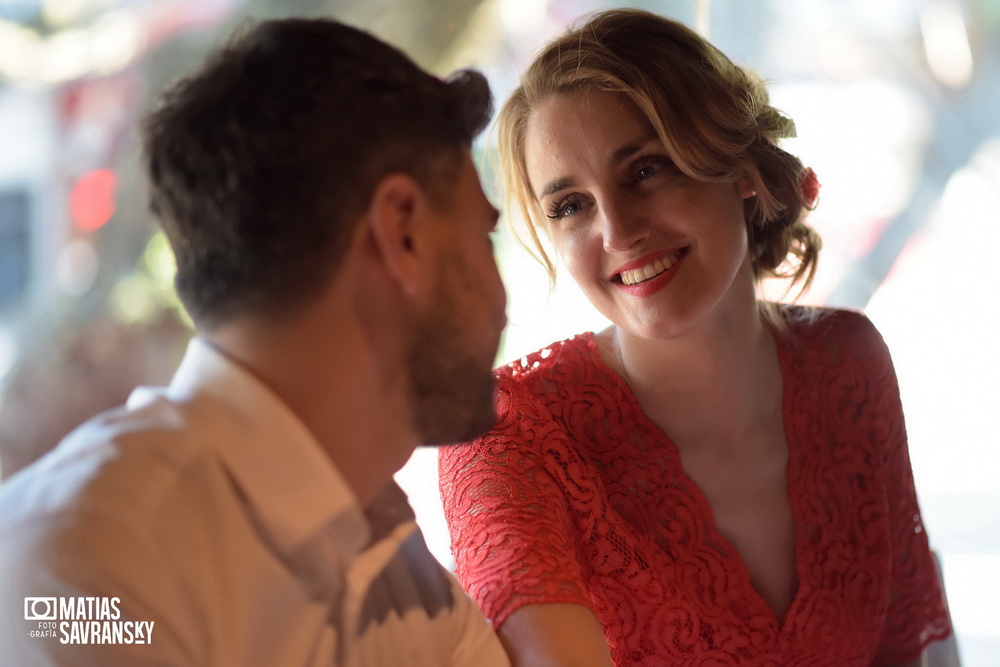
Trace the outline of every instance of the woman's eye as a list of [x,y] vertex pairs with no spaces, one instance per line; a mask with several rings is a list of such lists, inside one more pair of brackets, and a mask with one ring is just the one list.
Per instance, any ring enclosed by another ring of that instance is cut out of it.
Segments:
[[635,185],[655,178],[659,182],[665,178],[669,179],[679,174],[679,170],[669,157],[662,155],[650,155],[641,158],[632,163],[630,174],[626,179],[629,184]]
[[670,165],[672,164],[668,159],[657,156],[651,156],[642,159],[637,162],[634,167],[634,182],[640,182],[645,181],[657,175]]
[[637,180],[642,181],[647,179],[651,177],[656,173],[658,169],[655,165],[648,165],[641,167],[637,173]]
[[546,215],[550,220],[558,220],[578,213],[580,209],[579,203],[570,198],[566,198],[550,206]]

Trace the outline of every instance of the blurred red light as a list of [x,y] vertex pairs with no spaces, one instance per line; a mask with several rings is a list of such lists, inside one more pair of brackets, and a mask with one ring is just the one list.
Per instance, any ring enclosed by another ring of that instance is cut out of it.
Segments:
[[98,229],[109,221],[114,214],[116,208],[115,199],[115,190],[117,183],[117,177],[112,169],[100,169],[88,172],[81,176],[72,187],[69,200],[70,215],[73,222],[79,229],[89,232]]

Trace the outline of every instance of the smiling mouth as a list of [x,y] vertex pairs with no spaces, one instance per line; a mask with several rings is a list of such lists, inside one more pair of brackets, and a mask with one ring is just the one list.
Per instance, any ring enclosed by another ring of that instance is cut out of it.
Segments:
[[612,280],[628,286],[639,284],[652,279],[672,268],[680,259],[683,256],[686,249],[682,249],[665,256],[659,258],[643,266],[633,269],[623,271],[615,275]]

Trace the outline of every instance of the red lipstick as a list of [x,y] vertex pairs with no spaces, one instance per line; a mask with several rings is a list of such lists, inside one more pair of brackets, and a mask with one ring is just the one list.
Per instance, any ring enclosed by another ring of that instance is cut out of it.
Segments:
[[[613,275],[611,280],[616,287],[633,296],[648,296],[661,290],[673,279],[686,255],[687,247],[669,249],[650,253],[620,266]],[[627,285],[622,281],[621,274],[625,271],[638,269],[654,262],[659,259],[676,255],[677,259],[671,267],[654,277],[632,285]]]

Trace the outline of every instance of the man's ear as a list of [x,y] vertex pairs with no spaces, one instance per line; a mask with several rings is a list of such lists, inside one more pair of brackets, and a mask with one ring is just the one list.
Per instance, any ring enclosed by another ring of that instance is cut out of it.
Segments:
[[400,287],[405,294],[412,296],[419,292],[421,279],[426,271],[427,227],[429,210],[425,192],[410,175],[395,173],[386,176],[378,183],[372,195],[367,213],[367,220],[376,249],[387,273]]

